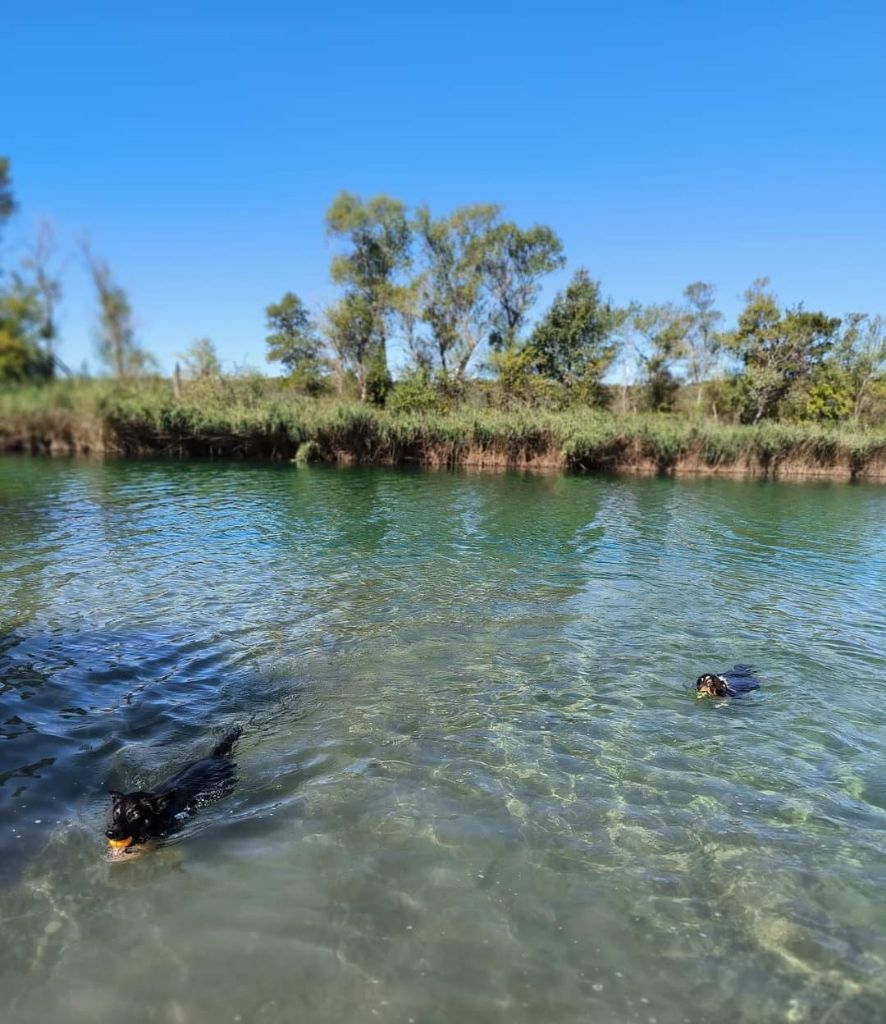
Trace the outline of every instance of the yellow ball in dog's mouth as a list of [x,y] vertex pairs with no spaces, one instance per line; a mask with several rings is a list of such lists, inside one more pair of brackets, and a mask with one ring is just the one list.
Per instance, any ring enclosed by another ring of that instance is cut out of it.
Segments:
[[108,841],[109,847],[113,850],[124,850],[130,846],[133,842],[133,837],[128,837],[123,839],[117,840],[109,839]]

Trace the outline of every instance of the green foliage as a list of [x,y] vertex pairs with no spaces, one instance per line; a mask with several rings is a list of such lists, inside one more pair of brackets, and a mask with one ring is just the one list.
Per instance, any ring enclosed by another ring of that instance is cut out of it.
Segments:
[[478,204],[457,208],[450,216],[434,219],[426,206],[418,209],[414,224],[421,246],[423,269],[412,285],[414,316],[429,325],[431,338],[421,351],[414,343],[409,344],[418,362],[437,367],[461,383],[471,358],[486,340],[498,352],[518,345],[528,312],[538,295],[541,278],[564,263],[561,241],[549,227],[537,226],[525,230],[510,222],[501,221],[501,208],[494,204]]
[[567,390],[569,399],[592,405],[605,405],[607,396],[602,384],[602,378],[614,361],[619,347],[618,335],[625,323],[629,311],[615,308],[611,302],[602,300],[599,283],[591,279],[585,269],[579,269],[564,292],[558,293],[548,311],[531,335],[531,345],[536,355],[535,367],[541,376],[557,382]]
[[824,363],[819,366],[789,392],[779,411],[782,418],[806,421],[835,422],[848,418],[853,412],[853,394],[850,376],[843,368],[831,363]]
[[835,361],[844,373],[851,400],[851,416],[857,423],[864,414],[876,414],[878,398],[886,388],[886,318],[854,313],[846,316],[846,327],[835,350]]
[[194,340],[186,352],[180,355],[185,367],[186,375],[193,379],[219,376],[221,372],[221,365],[214,345],[210,338],[202,337]]
[[538,225],[525,230],[510,222],[497,224],[490,232],[485,245],[483,269],[494,304],[494,323],[489,343],[495,350],[504,350],[517,345],[529,311],[539,292],[541,277],[563,266],[565,262],[560,239],[549,227]]
[[740,383],[735,376],[729,377],[719,377],[705,383],[704,404],[700,411],[717,419],[722,418],[729,420],[738,419],[742,405],[742,395]]
[[562,390],[555,382],[538,374],[539,354],[531,344],[513,345],[491,353],[489,363],[496,376],[496,388],[492,398],[496,406],[508,410],[521,406],[533,408],[551,408],[561,404]]
[[83,251],[87,266],[95,288],[99,305],[99,325],[97,337],[98,354],[103,364],[115,376],[122,379],[142,376],[156,368],[156,360],[136,341],[131,308],[126,292],[113,281],[107,264],[95,257],[88,246],[84,244]]
[[632,319],[632,326],[642,340],[642,345],[638,350],[643,372],[643,407],[650,411],[670,411],[675,407],[676,399],[680,384],[675,374],[676,363],[686,354],[687,315],[684,311],[668,304],[647,306],[634,311]]
[[411,413],[441,413],[447,410],[449,406],[444,389],[435,382],[429,370],[418,368],[403,374],[397,381],[387,399],[386,408],[395,415]]
[[490,233],[500,214],[500,208],[492,204],[459,207],[448,217],[433,219],[427,206],[420,208],[416,215],[415,226],[421,245],[425,269],[412,284],[418,317],[429,325],[431,334],[427,363],[433,365],[435,355],[439,368],[461,380],[474,353],[494,327],[493,308],[484,273]]
[[266,339],[268,349],[266,357],[269,362],[280,362],[287,369],[291,382],[297,389],[313,395],[321,394],[328,389],[326,370],[326,361],[323,355],[323,344],[305,307],[297,295],[288,291],[279,302],[266,307],[267,328],[271,332]]
[[356,289],[371,301],[377,312],[391,298],[390,291],[394,275],[409,263],[410,230],[404,204],[382,194],[364,202],[359,196],[343,191],[335,199],[326,215],[327,229],[331,235],[347,239],[351,247],[349,252],[335,256],[331,267],[333,281]]
[[404,204],[382,194],[364,202],[359,196],[343,191],[334,200],[326,218],[329,234],[348,241],[350,250],[333,258],[331,272],[334,281],[346,287],[345,295],[328,316],[332,345],[343,364],[350,365],[359,379],[361,399],[383,404],[391,383],[385,356],[389,322],[402,304],[401,289],[396,280],[398,273],[409,266],[411,234]]
[[[0,383],[24,382],[52,378],[54,361],[41,346],[43,322],[39,293],[36,288],[28,284],[18,275],[14,273],[10,284],[0,289]],[[12,189],[9,158],[0,156],[0,238],[5,223],[17,209]]]
[[[4,226],[5,222],[11,217],[15,210],[16,206],[10,174],[10,162],[8,157],[0,156],[0,230]],[[2,231],[0,231],[0,238],[2,238]]]
[[387,364],[385,347],[381,343],[377,343],[372,346],[366,370],[365,391],[365,399],[377,406],[384,406],[393,383]]
[[714,306],[715,287],[711,284],[699,281],[686,286],[683,293],[686,304],[685,311],[684,354],[688,379],[696,386],[696,407],[701,408],[703,401],[706,381],[716,365],[723,341],[716,329],[723,316]]
[[376,321],[370,302],[358,292],[348,290],[343,297],[326,310],[326,336],[341,371],[351,371],[357,379],[360,400],[365,401],[369,396],[369,383],[370,367],[377,373],[381,367],[377,352],[381,345],[375,333]]
[[36,237],[23,263],[23,267],[29,274],[40,308],[40,346],[53,363],[57,361],[54,350],[57,340],[56,310],[62,294],[61,283],[51,270],[50,265],[55,254],[55,240],[53,228],[48,220],[42,219],[39,224]]
[[468,452],[501,463],[539,457],[578,470],[643,466],[669,472],[681,458],[693,458],[714,467],[756,465],[772,473],[786,460],[825,469],[840,461],[860,473],[870,461],[886,458],[886,434],[881,430],[862,433],[815,424],[761,423],[755,426],[738,426],[665,415],[615,416],[600,410],[573,408],[558,412],[521,405],[511,410],[433,410],[396,405],[393,395],[389,408],[296,396],[279,380],[250,375],[193,380],[177,399],[169,382],[161,379],[66,381],[0,390],[0,435],[27,436],[29,429],[41,438],[56,432],[109,438],[125,451],[276,456],[331,460],[343,455],[368,462],[420,459],[455,466]]
[[8,332],[0,325],[0,382],[20,382],[52,378],[53,363],[40,348]]
[[20,277],[14,275],[10,286],[0,293],[0,382],[20,382],[52,378],[54,361],[41,347],[41,331],[43,319],[39,296],[35,288],[24,283]]
[[737,329],[724,335],[724,344],[744,363],[740,380],[743,421],[755,423],[777,414],[779,406],[792,390],[820,365],[834,345],[841,321],[819,312],[807,312],[799,307],[782,312],[774,296],[766,291],[767,279],[759,279],[745,294],[746,304],[739,317]]
[[296,466],[304,466],[314,462],[318,462],[322,460],[322,454],[316,441],[312,440],[308,440],[300,444],[292,461]]

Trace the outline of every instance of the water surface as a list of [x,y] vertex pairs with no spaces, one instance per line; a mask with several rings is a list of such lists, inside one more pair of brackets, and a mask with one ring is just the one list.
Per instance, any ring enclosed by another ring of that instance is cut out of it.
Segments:
[[[878,487],[437,473],[188,463],[4,460],[0,467],[0,1018],[5,1022],[391,1022],[425,1024],[872,1022],[886,1019],[886,712],[883,707],[886,503]],[[110,788],[148,788],[198,756],[233,722],[244,724],[236,792],[199,815],[166,848],[119,865],[105,862],[101,836]],[[695,700],[690,686],[698,672],[755,664],[764,689],[730,704]]]

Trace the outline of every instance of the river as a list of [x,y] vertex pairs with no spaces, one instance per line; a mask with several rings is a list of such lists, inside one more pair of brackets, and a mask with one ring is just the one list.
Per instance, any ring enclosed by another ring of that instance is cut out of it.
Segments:
[[[0,460],[0,1012],[4,1024],[186,1022],[458,1024],[769,1024],[868,1024],[886,1019],[886,505],[883,488],[849,485],[430,472],[187,462],[4,459]],[[102,839],[113,789],[148,789],[208,750],[231,724],[242,725],[234,793],[197,813],[163,848],[109,863]],[[762,689],[734,701],[696,700],[694,677],[739,662],[753,664]]]

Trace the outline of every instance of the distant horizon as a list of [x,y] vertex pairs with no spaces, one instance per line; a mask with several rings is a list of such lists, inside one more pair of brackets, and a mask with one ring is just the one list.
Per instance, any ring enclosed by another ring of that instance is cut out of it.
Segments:
[[[64,260],[60,356],[75,371],[86,358],[95,373],[95,302],[75,249],[84,234],[130,296],[140,339],[167,372],[196,337],[210,337],[227,369],[242,363],[275,374],[265,359],[264,308],[291,289],[315,312],[337,294],[327,275],[333,247],[324,234],[324,212],[342,187],[366,196],[382,192],[441,214],[471,202],[498,202],[518,224],[547,223],[563,240],[568,266],[545,281],[536,317],[582,265],[617,304],[679,302],[683,288],[696,279],[712,282],[727,323],[734,321],[745,288],[763,276],[783,302],[833,314],[886,312],[886,202],[881,178],[886,156],[886,75],[880,53],[886,34],[886,9],[874,3],[747,5],[730,12],[691,2],[669,12],[647,1],[623,13],[598,5],[560,4],[541,22],[530,8],[449,6],[445,15],[392,4],[379,13],[348,3],[329,13],[300,12],[262,3],[248,10],[157,7],[147,15],[92,3],[74,10],[59,3],[7,15],[8,76],[17,86],[5,114],[0,153],[9,157],[19,211],[4,233],[2,263],[13,270],[42,215],[54,222]],[[404,354],[393,349],[391,367],[401,367]]]

